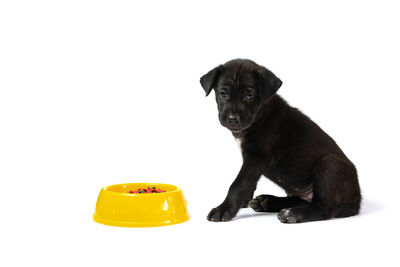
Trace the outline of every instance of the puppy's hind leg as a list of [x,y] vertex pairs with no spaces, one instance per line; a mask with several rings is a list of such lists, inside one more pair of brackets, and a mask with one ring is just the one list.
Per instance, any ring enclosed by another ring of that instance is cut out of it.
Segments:
[[249,202],[249,206],[254,210],[258,212],[278,212],[283,209],[288,208],[294,207],[307,204],[308,202],[300,198],[295,196],[285,197],[278,197],[271,195],[260,195],[255,198]]
[[361,198],[356,169],[349,160],[341,156],[330,154],[320,159],[313,171],[313,198],[311,203],[296,207],[281,210],[278,214],[278,219],[284,223],[296,223],[329,219],[333,217],[345,217],[354,215],[358,213]]
[[298,223],[310,221],[324,220],[328,219],[332,217],[331,213],[329,212],[323,207],[318,204],[314,203],[308,203],[308,204],[296,207],[282,209],[278,214],[278,219],[283,223]]

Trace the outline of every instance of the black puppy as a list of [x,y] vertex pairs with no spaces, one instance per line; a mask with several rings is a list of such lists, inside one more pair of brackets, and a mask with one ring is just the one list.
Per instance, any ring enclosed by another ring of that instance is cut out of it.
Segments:
[[[248,205],[256,211],[278,212],[278,219],[285,223],[296,223],[328,219],[334,217],[348,217],[359,213],[361,197],[356,168],[353,164],[345,155],[332,138],[310,119],[298,110],[290,106],[279,96],[275,94],[282,84],[281,80],[274,75],[271,71],[249,60],[236,59],[219,66],[210,71],[201,78],[200,83],[208,96],[214,88],[218,107],[220,123],[231,131],[241,147],[243,164],[237,177],[229,189],[226,199],[217,207],[211,210],[207,219],[213,221],[227,221],[232,219],[237,213],[240,208]],[[252,199],[258,180],[262,174],[267,177],[286,191],[288,197],[278,197],[270,195],[261,195]]]

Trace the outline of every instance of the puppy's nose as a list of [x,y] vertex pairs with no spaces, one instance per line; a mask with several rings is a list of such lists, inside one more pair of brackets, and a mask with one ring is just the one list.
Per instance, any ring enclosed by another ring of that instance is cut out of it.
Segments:
[[232,125],[235,125],[239,123],[240,121],[240,117],[238,115],[234,115],[230,114],[232,115],[228,115],[228,123]]

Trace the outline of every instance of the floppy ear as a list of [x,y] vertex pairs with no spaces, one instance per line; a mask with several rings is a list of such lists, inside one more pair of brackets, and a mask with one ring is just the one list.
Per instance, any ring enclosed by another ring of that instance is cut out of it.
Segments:
[[282,81],[274,74],[270,71],[264,67],[260,67],[260,68],[254,71],[254,74],[259,81],[263,89],[263,93],[266,98],[266,99],[275,94],[281,86],[282,85]]
[[217,82],[218,78],[218,77],[221,73],[223,69],[223,65],[219,65],[219,66],[210,71],[206,74],[204,75],[200,78],[200,82],[202,86],[206,93],[206,96],[208,96],[213,88],[214,88]]

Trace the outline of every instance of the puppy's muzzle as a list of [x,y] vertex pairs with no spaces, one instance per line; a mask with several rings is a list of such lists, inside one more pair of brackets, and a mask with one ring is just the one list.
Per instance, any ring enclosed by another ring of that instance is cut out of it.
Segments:
[[229,127],[236,128],[240,122],[240,118],[239,115],[234,115],[230,114],[227,118],[227,122]]

